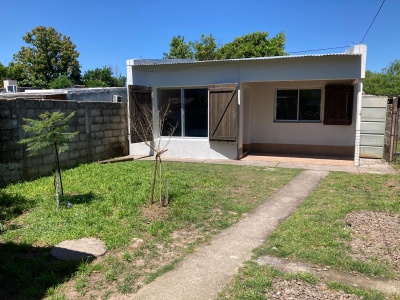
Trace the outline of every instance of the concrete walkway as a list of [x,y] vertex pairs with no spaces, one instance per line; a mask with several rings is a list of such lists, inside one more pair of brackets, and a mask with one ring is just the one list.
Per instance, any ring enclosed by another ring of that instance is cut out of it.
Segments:
[[210,244],[202,247],[184,259],[174,270],[167,273],[141,289],[129,299],[140,299],[153,300],[160,299],[189,300],[206,300],[215,299],[220,291],[234,275],[243,262],[251,259],[253,249],[262,244],[268,235],[272,233],[280,223],[289,216],[329,172],[325,171],[306,170],[296,177],[274,195],[270,197],[244,219],[215,236]]

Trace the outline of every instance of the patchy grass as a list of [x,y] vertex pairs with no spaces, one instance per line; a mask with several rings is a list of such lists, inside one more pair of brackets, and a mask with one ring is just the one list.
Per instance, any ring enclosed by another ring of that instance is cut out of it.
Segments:
[[317,264],[328,265],[338,269],[352,271],[393,278],[395,274],[394,270],[388,266],[376,261],[364,261],[354,260],[351,256],[351,250],[349,244],[351,238],[349,228],[345,221],[345,216],[350,212],[363,210],[393,212],[400,212],[399,190],[400,182],[398,175],[380,175],[366,174],[362,175],[343,173],[331,173],[322,182],[313,194],[305,200],[298,210],[271,235],[265,245],[256,251],[256,255],[260,256],[266,254],[282,257],[294,258]]
[[[346,215],[351,212],[364,210],[400,213],[400,179],[398,175],[379,175],[365,174],[361,175],[336,172],[332,172],[323,180],[317,188],[287,220],[279,226],[263,245],[255,250],[254,254],[255,258],[265,255],[270,255],[295,259],[319,265],[329,266],[346,272],[355,271],[370,275],[394,278],[396,274],[392,266],[383,263],[376,260],[362,261],[352,258],[352,251],[349,245],[351,237],[349,228],[345,221]],[[267,266],[262,266],[249,261],[238,273],[232,282],[220,295],[220,299],[265,299],[266,291],[273,288],[273,279],[279,277],[287,279],[289,275]],[[336,289],[368,299],[385,299],[384,295],[376,291],[370,290],[366,291],[339,283],[330,283],[326,285],[331,289]],[[312,275],[308,282],[314,284]]]
[[[170,180],[169,193],[170,205],[165,209],[156,204],[150,207],[147,202],[150,189],[153,163],[149,161],[133,161],[106,165],[88,164],[63,172],[63,182],[67,200],[73,204],[72,208],[56,208],[51,175],[35,181],[12,185],[0,190],[1,225],[0,250],[0,299],[12,298],[29,299],[46,297],[50,299],[82,299],[99,298],[106,299],[113,294],[128,294],[137,290],[140,286],[173,268],[184,255],[193,251],[198,245],[207,241],[214,234],[240,220],[247,213],[298,174],[300,170],[275,169],[259,167],[174,163],[164,163],[164,178]],[[49,253],[52,246],[64,240],[82,238],[93,237],[102,239],[108,247],[108,254],[91,262],[64,262],[53,259]]]
[[[307,273],[302,272],[289,274],[272,267],[258,265],[253,262],[247,262],[239,271],[238,275],[236,275],[229,286],[219,293],[218,300],[227,299],[240,300],[244,299],[259,300],[270,299],[265,296],[266,294],[274,289],[274,282],[279,280],[282,281],[292,281],[297,282],[295,285],[299,284],[298,282],[302,282],[302,289],[306,290],[308,285],[321,285],[321,281],[317,278]],[[365,290],[335,282],[329,282],[324,287],[319,286],[320,292],[331,290],[331,295],[336,291],[342,291],[348,294],[354,294],[366,300],[375,300],[386,299],[383,294],[374,290]],[[337,295],[338,299],[343,299],[338,295]],[[333,299],[332,296],[328,299]]]

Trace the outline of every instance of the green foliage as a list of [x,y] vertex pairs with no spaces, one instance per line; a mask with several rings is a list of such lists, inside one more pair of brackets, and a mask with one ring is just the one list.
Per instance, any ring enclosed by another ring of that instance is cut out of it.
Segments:
[[194,53],[195,59],[199,61],[210,60],[214,60],[215,58],[215,52],[217,48],[217,43],[216,45],[215,39],[211,33],[209,36],[207,36],[203,34],[200,36],[200,40],[193,43],[191,45],[193,49]]
[[57,78],[50,82],[50,88],[55,89],[69,88],[72,87],[73,83],[70,81],[66,75],[62,75],[58,78]]
[[79,132],[65,132],[68,127],[67,122],[74,116],[75,112],[73,112],[66,117],[64,113],[58,112],[46,112],[39,116],[40,120],[36,120],[24,118],[24,121],[28,124],[22,126],[27,133],[33,135],[18,142],[21,144],[27,144],[27,149],[30,153],[29,156],[37,154],[42,150],[48,148],[53,148],[56,144],[58,148],[58,153],[62,153],[68,149],[68,141],[74,137]]
[[190,41],[186,43],[183,36],[178,35],[173,37],[170,44],[170,53],[164,53],[164,59],[181,59],[194,58],[199,61],[220,59],[248,58],[255,57],[278,56],[285,55],[284,49],[286,40],[285,34],[282,31],[272,38],[268,38],[268,32],[259,32],[261,31],[247,34],[240,37],[236,37],[233,42],[228,43],[219,48],[218,48],[214,37],[211,33],[209,36],[202,34],[199,40],[195,42]]
[[4,65],[0,63],[0,86],[3,86],[3,80],[6,79],[15,79],[19,81],[21,81],[23,78],[22,74],[22,70],[21,66],[13,62],[10,62],[8,66],[4,66]]
[[163,58],[166,59],[190,59],[194,57],[194,55],[191,46],[191,42],[187,43],[185,41],[183,36],[178,35],[173,37],[170,44],[170,52],[168,53],[163,53]]
[[0,81],[1,79],[0,85],[2,88],[3,84],[3,79],[7,78],[8,76],[8,68],[6,67],[0,62]]
[[112,69],[109,67],[104,66],[104,67],[86,71],[83,76],[83,82],[86,87],[124,87],[126,84],[126,77],[124,76],[114,77]]
[[396,96],[400,95],[400,60],[395,60],[386,68],[385,68],[380,72],[374,72],[367,70],[366,75],[364,81],[364,91],[366,94],[377,95],[381,95]]
[[248,58],[255,57],[280,56],[285,54],[284,50],[286,38],[283,32],[277,34],[275,37],[268,39],[268,32],[255,32],[240,37],[236,37],[233,42],[226,44],[220,48],[216,52],[216,59],[223,59]]
[[76,46],[72,42],[69,37],[58,33],[53,27],[38,26],[24,36],[23,39],[29,46],[22,46],[18,53],[14,55],[14,61],[22,70],[23,80],[22,84],[26,86],[32,86],[47,87],[49,83],[61,75],[65,75],[73,82],[80,82],[80,66],[78,60],[79,52],[75,50]]

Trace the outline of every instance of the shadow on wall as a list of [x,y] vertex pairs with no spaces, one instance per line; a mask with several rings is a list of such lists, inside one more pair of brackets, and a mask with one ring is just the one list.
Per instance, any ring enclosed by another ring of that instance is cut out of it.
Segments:
[[211,149],[217,152],[221,155],[229,159],[231,159],[235,160],[238,158],[237,147],[236,143],[224,142],[215,142],[213,141],[209,143]]

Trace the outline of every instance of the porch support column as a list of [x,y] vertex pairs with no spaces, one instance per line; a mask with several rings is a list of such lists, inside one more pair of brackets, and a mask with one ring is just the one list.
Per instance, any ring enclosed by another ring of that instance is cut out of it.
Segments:
[[243,158],[243,91],[242,93],[243,87],[241,82],[238,86],[238,113],[237,120],[238,118],[238,129],[237,127],[238,132],[237,137],[238,135],[237,144],[237,159],[239,159]]
[[361,132],[360,134],[361,122],[361,115],[362,101],[363,81],[362,79],[358,79],[357,82],[357,92],[356,123],[355,146],[354,161],[354,165],[359,166],[360,164],[360,140]]

